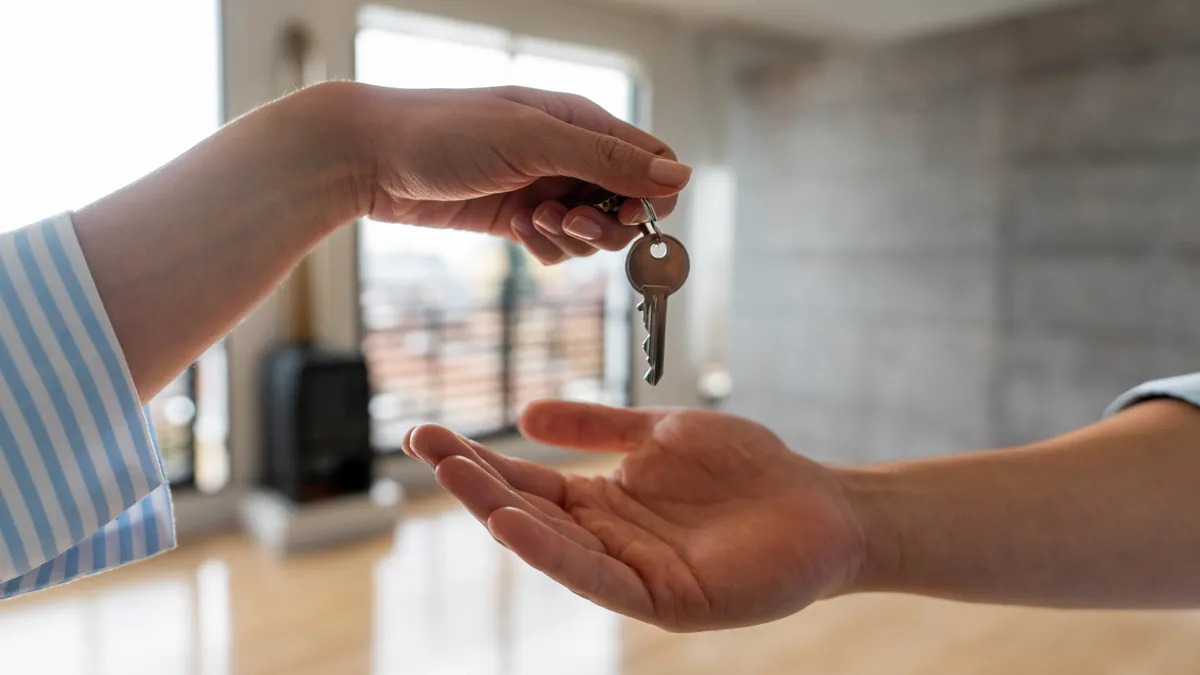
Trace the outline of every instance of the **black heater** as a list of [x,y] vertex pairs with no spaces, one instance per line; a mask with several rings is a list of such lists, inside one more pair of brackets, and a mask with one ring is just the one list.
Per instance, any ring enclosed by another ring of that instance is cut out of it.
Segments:
[[299,347],[289,347],[272,351],[264,361],[262,406],[264,429],[265,484],[297,503],[307,503],[330,498],[369,492],[372,484],[374,455],[371,444],[369,411],[370,387],[365,359],[359,353],[338,353]]

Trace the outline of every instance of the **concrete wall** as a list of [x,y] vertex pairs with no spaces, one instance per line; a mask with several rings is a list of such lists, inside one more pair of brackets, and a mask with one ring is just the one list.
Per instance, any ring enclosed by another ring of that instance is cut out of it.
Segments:
[[936,454],[1031,441],[1094,421],[1115,396],[1143,379],[1200,369],[1200,3],[1187,0],[1123,0],[1088,5],[915,42],[865,51],[833,53],[746,75],[735,105],[733,146],[739,186],[730,359],[736,390],[727,408],[769,424],[795,448],[825,459],[861,461]]

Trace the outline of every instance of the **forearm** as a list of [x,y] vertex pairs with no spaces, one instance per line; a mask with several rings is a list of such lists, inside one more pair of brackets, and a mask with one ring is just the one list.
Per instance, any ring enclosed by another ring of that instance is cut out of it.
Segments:
[[855,590],[908,592],[972,601],[1076,607],[1200,607],[1200,424],[1200,409],[1175,401],[1157,401],[1138,405],[1097,425],[1031,447],[898,464],[840,474],[863,525],[868,554]]
[[354,160],[338,138],[341,102],[326,87],[308,90],[244,116],[155,173],[77,212],[74,220],[80,244],[143,401],[148,400],[259,303],[324,235],[359,215],[353,188]]

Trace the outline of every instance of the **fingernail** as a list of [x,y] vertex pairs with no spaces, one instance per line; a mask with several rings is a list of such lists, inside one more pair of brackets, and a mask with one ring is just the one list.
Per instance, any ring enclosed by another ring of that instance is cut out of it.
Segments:
[[416,427],[411,427],[406,432],[402,440],[401,448],[404,453],[410,457],[414,456],[411,450],[411,438]]
[[660,185],[675,188],[681,188],[687,184],[692,172],[690,168],[685,165],[663,158],[655,158],[650,164],[648,173],[649,179]]
[[523,212],[519,212],[512,217],[511,222],[512,227],[520,233],[527,236],[535,234],[534,225],[530,214]]
[[602,226],[586,216],[578,216],[571,220],[564,228],[566,232],[578,238],[590,241],[595,241],[601,238],[603,231]]
[[536,226],[545,233],[558,235],[562,235],[561,215],[553,212],[549,210],[545,210],[535,218]]

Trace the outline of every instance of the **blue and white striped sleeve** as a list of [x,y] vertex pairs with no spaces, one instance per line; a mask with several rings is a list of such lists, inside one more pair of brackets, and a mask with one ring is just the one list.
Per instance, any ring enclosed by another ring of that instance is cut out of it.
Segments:
[[119,345],[85,261],[69,213],[0,237],[0,599],[52,586],[151,556],[175,546],[172,506],[161,457]]
[[1137,404],[1148,400],[1166,398],[1174,399],[1200,407],[1200,372],[1152,381],[1140,385],[1124,393],[1113,402],[1105,413],[1106,417]]

